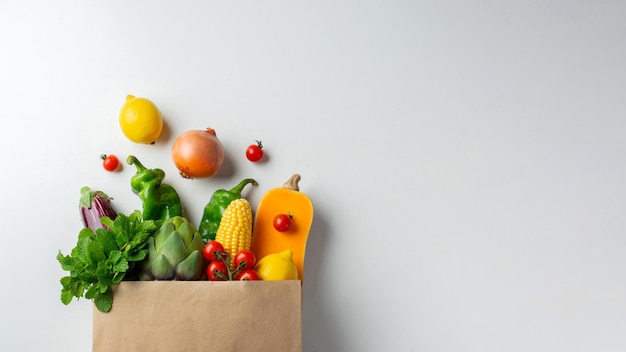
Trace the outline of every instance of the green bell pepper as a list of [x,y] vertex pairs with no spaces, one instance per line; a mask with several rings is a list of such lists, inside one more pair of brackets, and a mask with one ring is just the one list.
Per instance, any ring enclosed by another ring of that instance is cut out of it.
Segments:
[[162,183],[165,177],[165,172],[161,169],[148,169],[142,165],[138,159],[131,154],[127,159],[127,164],[136,166],[137,170],[136,174],[131,179],[131,188],[134,193],[139,196],[143,203],[143,220],[165,220],[174,216],[182,216],[183,208],[178,193],[171,185]]
[[237,185],[230,190],[220,189],[214,192],[208,204],[204,207],[203,214],[199,227],[199,231],[203,239],[204,243],[215,239],[216,233],[220,223],[223,214],[228,205],[234,200],[242,197],[241,193],[243,189],[247,184],[258,185],[254,179],[247,178],[243,180]]

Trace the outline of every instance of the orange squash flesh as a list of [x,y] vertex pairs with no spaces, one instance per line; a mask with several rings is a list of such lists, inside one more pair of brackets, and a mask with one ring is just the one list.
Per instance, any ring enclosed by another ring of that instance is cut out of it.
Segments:
[[[290,248],[293,253],[293,260],[298,270],[299,279],[303,281],[303,273],[306,245],[313,218],[313,207],[312,203],[306,194],[299,192],[299,185],[300,175],[295,174],[280,188],[274,188],[270,190],[262,197],[256,210],[251,247],[252,251],[259,260],[269,254],[277,253]],[[274,217],[280,213],[292,215],[290,228],[284,232],[280,232],[275,229],[273,223]]]

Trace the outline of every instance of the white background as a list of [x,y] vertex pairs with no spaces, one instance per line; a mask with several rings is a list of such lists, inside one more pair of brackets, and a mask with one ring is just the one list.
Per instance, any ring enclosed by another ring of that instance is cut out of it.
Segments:
[[[55,258],[58,250],[66,253],[74,246],[80,226],[78,203],[80,187],[87,185],[113,195],[117,209],[126,213],[142,205],[130,189],[131,166],[113,175],[100,168],[100,153],[133,154],[150,167],[162,167],[183,200],[190,220],[199,222],[202,209],[215,189],[232,186],[244,177],[255,177],[261,184],[247,193],[254,205],[266,190],[281,185],[294,171],[302,174],[301,190],[309,195],[315,205],[315,218],[308,247],[303,312],[304,351],[626,351],[626,115],[626,2],[622,1],[237,1],[1,1],[0,6],[0,100],[2,163],[0,209],[1,238],[0,351],[88,351],[91,347],[91,302],[83,300],[64,306],[60,301],[60,278],[65,275]],[[208,180],[183,180],[177,174],[168,152],[177,133],[210,126],[215,128],[227,151],[227,162],[220,174]],[[127,93],[152,99],[165,115],[167,129],[155,146],[134,144],[123,137],[116,118]],[[265,142],[267,162],[253,165],[243,155],[246,146],[258,138]]]

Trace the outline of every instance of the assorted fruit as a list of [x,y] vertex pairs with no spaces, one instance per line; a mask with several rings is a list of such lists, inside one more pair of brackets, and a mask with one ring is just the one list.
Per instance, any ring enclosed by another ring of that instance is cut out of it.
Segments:
[[234,257],[230,255],[223,245],[218,240],[211,240],[205,244],[203,251],[204,257],[207,263],[206,276],[209,281],[233,281],[260,280],[260,276],[254,269],[256,262],[256,257],[252,251],[243,249],[237,252]]
[[151,100],[144,98],[131,95],[127,95],[126,100],[121,109],[119,119],[119,123],[122,131],[127,138],[133,142],[143,144],[155,144],[162,132],[164,124],[162,115],[158,108]]
[[280,252],[266,255],[256,264],[255,269],[262,280],[297,280],[299,276],[297,267],[293,259],[293,253],[291,249],[286,249]]
[[273,225],[276,230],[280,232],[283,232],[288,231],[291,226],[291,222],[293,218],[293,217],[290,213],[284,214],[286,213],[280,213],[275,216],[273,221]]
[[[201,220],[197,227],[186,216],[179,194],[170,184],[164,182],[166,175],[163,169],[145,167],[134,154],[126,158],[126,164],[137,168],[130,180],[130,190],[141,199],[142,207],[127,214],[116,212],[112,198],[102,191],[83,186],[80,190],[79,208],[83,227],[79,233],[76,245],[67,256],[59,250],[57,258],[63,270],[70,273],[61,279],[61,301],[65,304],[82,297],[93,300],[97,310],[108,312],[113,306],[113,286],[125,280],[198,280],[221,281],[274,280],[303,280],[303,268],[306,243],[313,218],[313,208],[310,199],[299,190],[300,175],[294,174],[282,187],[270,189],[263,197],[256,208],[241,194],[247,185],[258,186],[256,179],[246,177],[230,189],[215,190],[203,210]],[[176,138],[171,149],[171,159],[182,177],[188,179],[212,177],[220,171],[225,157],[225,151],[213,128],[186,131]],[[161,134],[164,122],[161,114],[153,101],[128,95],[120,113],[119,124],[125,136],[134,143],[155,144]],[[246,149],[246,159],[256,163],[264,158],[262,141],[257,141]],[[114,154],[102,154],[103,168],[111,172],[119,170],[122,164]]]
[[263,157],[264,156],[264,152],[262,142],[257,140],[256,144],[252,144],[247,147],[246,152],[246,156],[248,160],[252,162],[256,162],[260,161]]
[[120,169],[121,164],[117,156],[111,154],[107,155],[108,154],[102,154],[100,157],[101,160],[103,160],[103,167],[106,171],[113,172],[114,172]]

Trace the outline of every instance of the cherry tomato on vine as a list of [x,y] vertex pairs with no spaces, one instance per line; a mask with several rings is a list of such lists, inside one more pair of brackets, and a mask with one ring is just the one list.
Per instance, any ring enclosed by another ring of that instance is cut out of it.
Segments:
[[210,262],[217,261],[221,260],[220,259],[216,254],[218,252],[224,253],[224,249],[223,245],[219,242],[214,240],[211,240],[206,243],[203,248],[203,255],[206,260]]
[[213,261],[208,264],[207,270],[207,274],[208,280],[213,281],[228,281],[228,268],[224,262],[220,261]]
[[120,165],[120,161],[119,160],[116,156],[111,154],[107,155],[103,153],[100,157],[103,161],[103,168],[107,171],[113,172],[119,169]]
[[[241,251],[235,255],[234,260],[234,264],[235,268],[240,268],[240,270],[251,269],[253,268],[256,263],[256,258],[253,252],[249,250],[243,250]],[[239,266],[242,265],[241,267]]]
[[273,221],[273,225],[276,230],[280,232],[284,232],[288,230],[290,228],[293,216],[290,214],[286,214],[283,213],[276,215]]
[[251,269],[246,269],[248,270],[244,270],[238,277],[238,281],[249,281],[260,280],[260,276],[259,275],[256,271]]
[[246,152],[246,156],[249,161],[254,162],[260,161],[263,158],[264,154],[262,142],[257,140],[256,144],[252,144],[247,147]]

